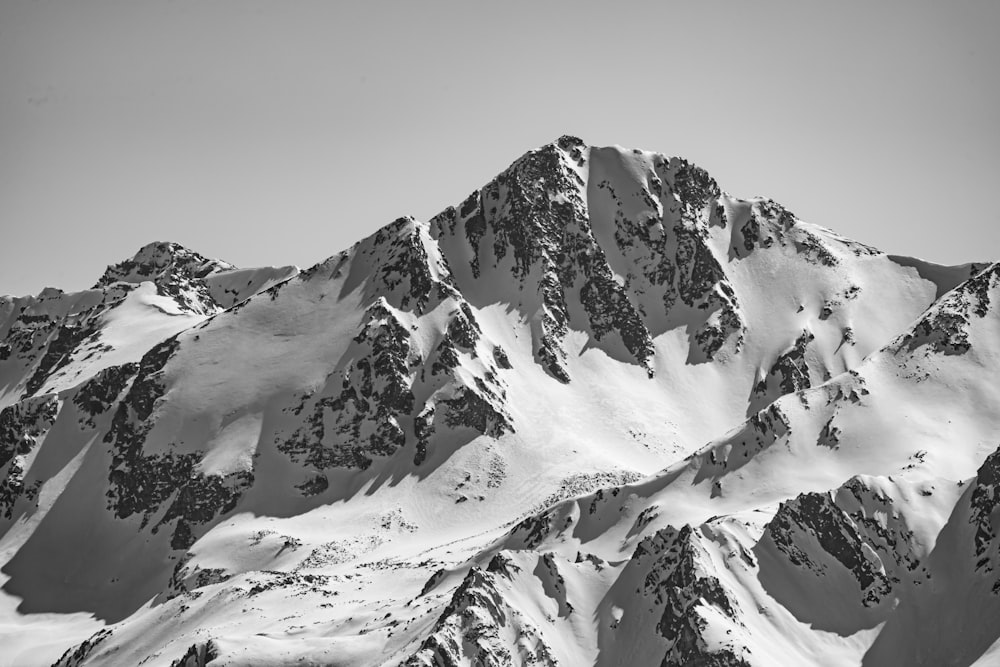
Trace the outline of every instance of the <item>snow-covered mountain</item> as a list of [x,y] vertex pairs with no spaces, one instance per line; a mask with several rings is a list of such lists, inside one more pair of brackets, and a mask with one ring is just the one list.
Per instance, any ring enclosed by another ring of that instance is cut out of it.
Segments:
[[1000,660],[1000,542],[993,517],[1000,481],[1000,264],[943,267],[878,251],[801,220],[772,200],[731,197],[703,170],[683,159],[564,138],[526,154],[488,184],[427,222],[403,217],[315,267],[239,269],[171,243],[154,243],[104,273],[92,290],[0,300],[0,664],[19,665],[520,665],[969,665]]

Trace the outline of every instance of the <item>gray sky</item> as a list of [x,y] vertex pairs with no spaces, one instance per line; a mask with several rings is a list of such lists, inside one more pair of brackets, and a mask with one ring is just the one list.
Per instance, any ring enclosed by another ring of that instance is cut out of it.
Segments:
[[568,132],[594,145],[619,144],[683,156],[703,166],[734,196],[770,195],[801,217],[889,251],[946,263],[1000,258],[1000,213],[992,200],[1000,188],[1000,1],[876,2],[389,2],[69,0],[0,1],[0,293],[34,293],[48,284],[72,291],[90,286],[108,264],[128,257],[149,240],[172,240],[241,266],[316,263],[403,214],[426,219],[481,185],[526,151]]

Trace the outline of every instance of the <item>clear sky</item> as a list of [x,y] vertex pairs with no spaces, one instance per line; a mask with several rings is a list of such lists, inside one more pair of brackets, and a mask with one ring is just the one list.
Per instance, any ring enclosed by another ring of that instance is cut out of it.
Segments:
[[0,5],[0,293],[32,294],[48,284],[72,291],[90,286],[108,264],[124,259],[150,240],[172,240],[241,266],[316,263],[405,213],[424,220],[481,185],[526,151],[569,132],[594,145],[621,144],[685,157],[708,169],[724,189],[737,196],[769,195],[806,219],[886,250],[946,263],[1000,258],[1000,95],[1000,1],[690,2],[532,2],[169,0],[1,0]]

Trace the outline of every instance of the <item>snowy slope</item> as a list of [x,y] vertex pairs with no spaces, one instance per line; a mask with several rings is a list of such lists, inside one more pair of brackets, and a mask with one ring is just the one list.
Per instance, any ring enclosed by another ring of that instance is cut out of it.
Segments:
[[[4,664],[205,664],[538,664],[888,664],[905,643],[913,664],[932,664],[944,646],[968,665],[992,647],[992,593],[980,591],[992,565],[991,492],[988,456],[998,445],[998,265],[943,267],[885,254],[798,219],[772,200],[733,198],[704,171],[682,159],[563,138],[521,157],[494,180],[426,223],[404,217],[311,269],[237,269],[171,244],[152,244],[105,273],[93,290],[67,296],[57,291],[0,302],[0,378],[4,388],[0,428],[0,634]],[[940,609],[953,588],[968,591],[952,612],[970,621],[923,645],[903,639]]]
[[23,397],[57,392],[76,385],[105,368],[137,362],[152,346],[255,294],[297,274],[296,267],[239,269],[219,260],[209,260],[174,243],[152,243],[140,249],[133,258],[109,267],[92,289],[68,294],[50,287],[35,297],[0,297],[0,406],[6,406]]

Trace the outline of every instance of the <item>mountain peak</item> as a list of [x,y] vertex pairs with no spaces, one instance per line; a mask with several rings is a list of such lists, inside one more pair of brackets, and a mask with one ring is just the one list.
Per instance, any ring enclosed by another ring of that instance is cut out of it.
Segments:
[[[746,667],[826,659],[837,664],[971,664],[1000,637],[1000,539],[995,524],[1000,454],[982,462],[1000,430],[996,376],[1000,371],[1000,267],[939,267],[886,255],[802,220],[771,199],[730,197],[706,171],[681,158],[623,146],[596,147],[568,134],[524,153],[489,182],[426,222],[403,216],[303,273],[295,267],[235,268],[174,243],[157,241],[107,269],[95,290],[0,301],[0,540],[0,623],[5,655],[20,664],[77,665],[233,663],[406,664],[728,665]],[[943,629],[912,649],[929,625]]]
[[167,277],[179,274],[185,278],[202,278],[220,271],[233,270],[234,266],[224,261],[208,258],[177,243],[158,241],[143,246],[130,258],[109,267],[95,285],[95,289],[118,282],[136,283],[151,280],[155,282]]

